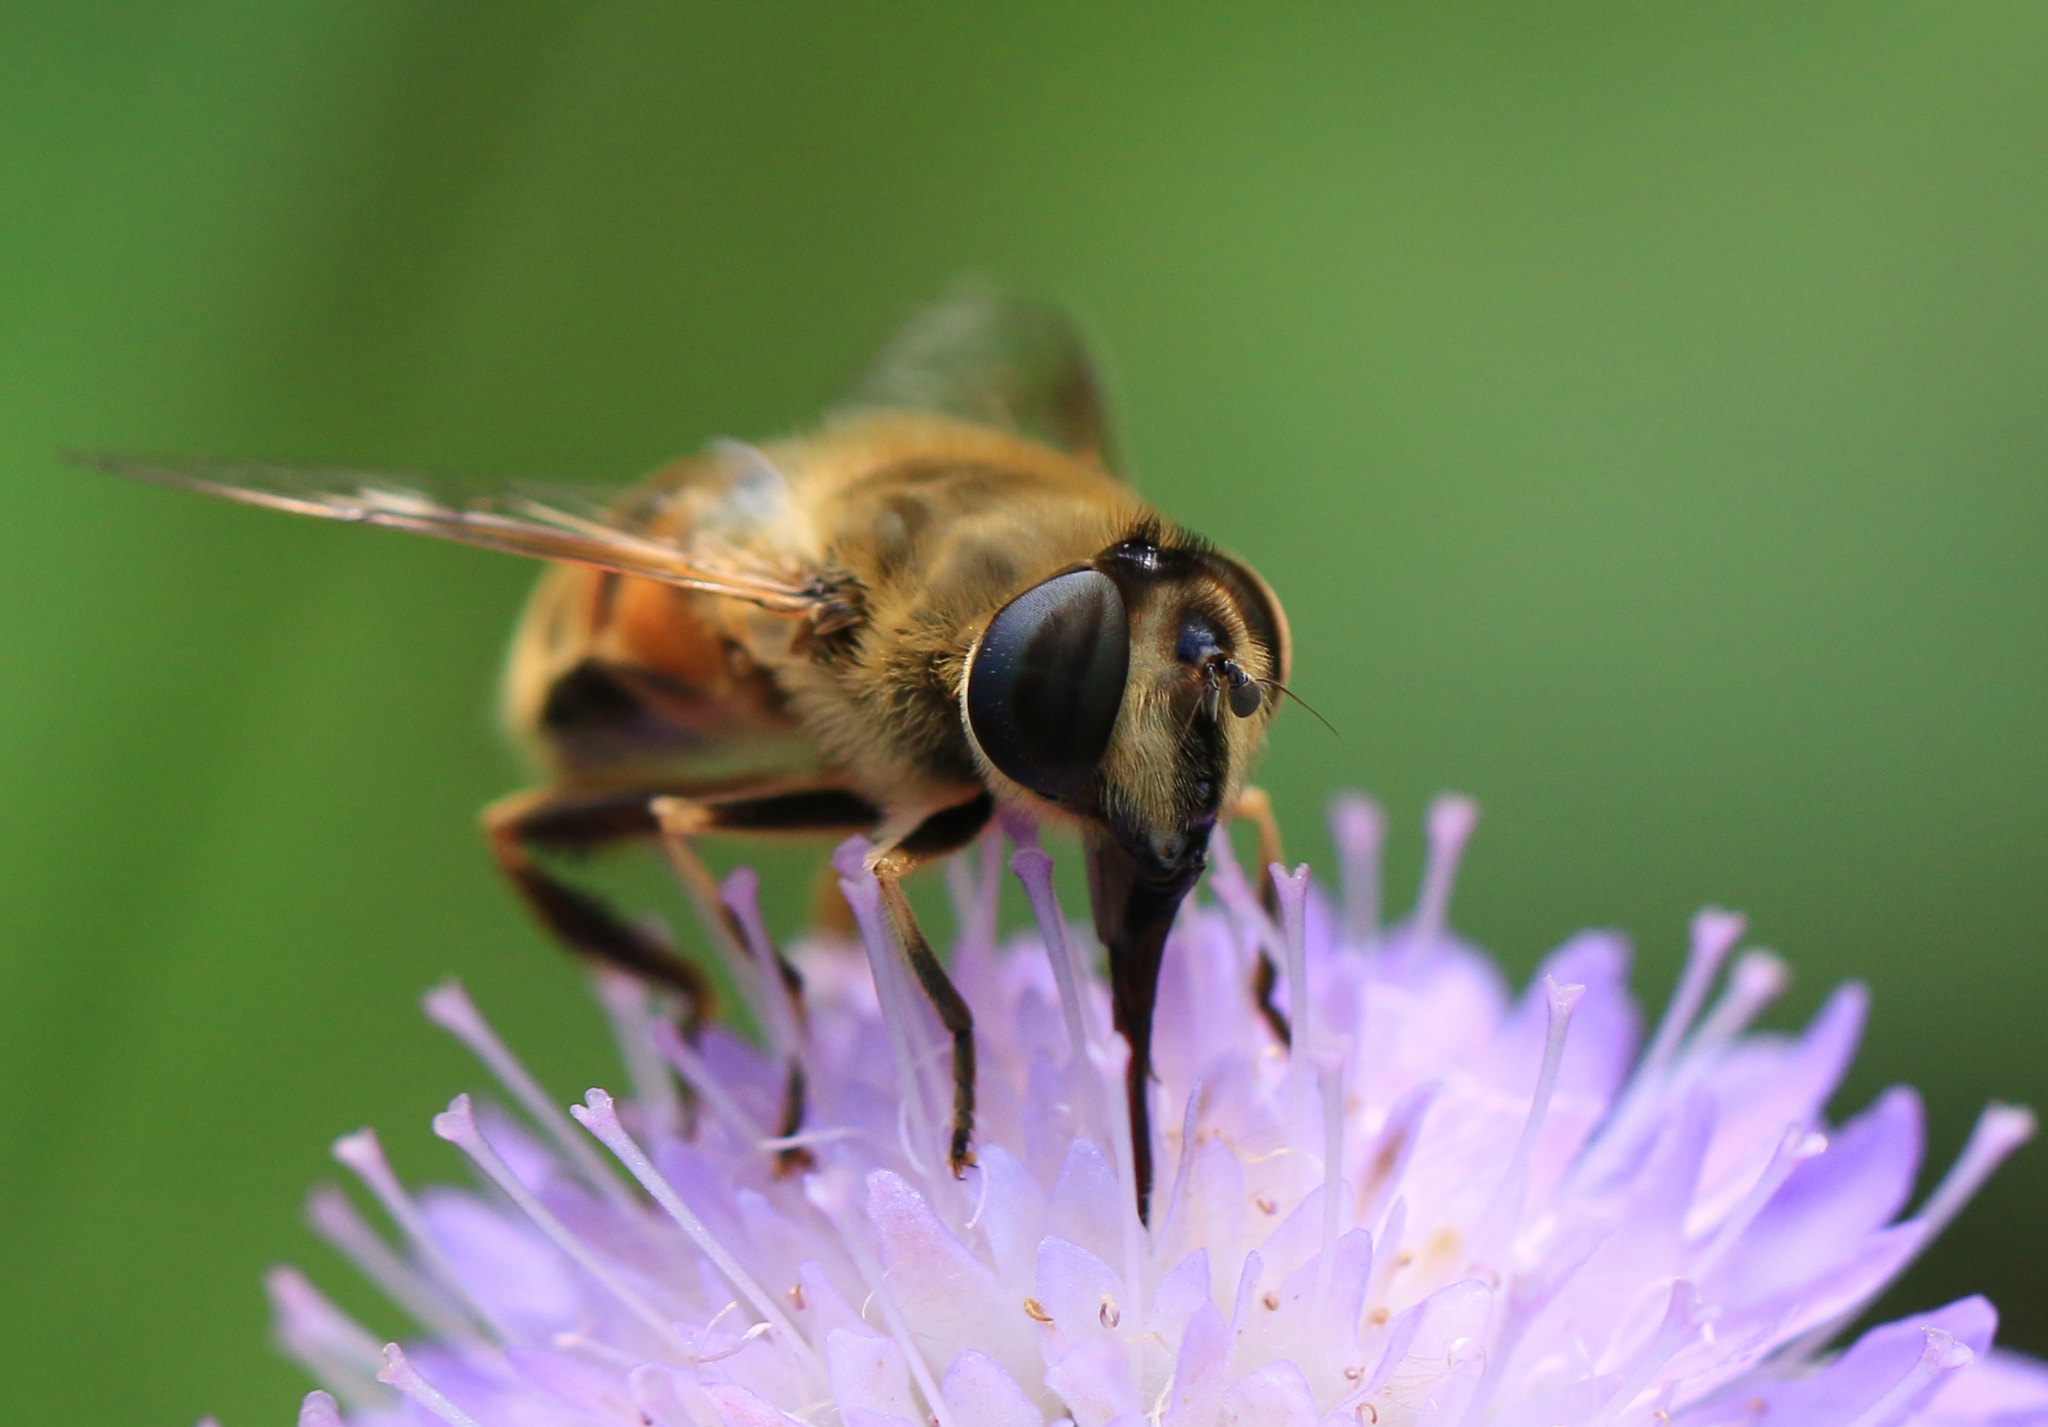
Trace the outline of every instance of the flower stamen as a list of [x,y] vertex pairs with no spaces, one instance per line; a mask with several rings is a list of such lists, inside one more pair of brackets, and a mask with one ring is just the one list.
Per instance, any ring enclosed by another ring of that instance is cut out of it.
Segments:
[[936,1122],[928,1095],[928,1086],[918,1067],[922,1038],[917,1030],[916,1009],[900,963],[901,957],[883,907],[879,882],[864,864],[867,842],[858,838],[842,843],[832,862],[840,872],[839,887],[853,913],[897,1066],[905,1154],[929,1182],[932,1172],[926,1160],[912,1148],[931,1143]]
[[1693,1278],[1702,1278],[1720,1263],[1800,1164],[1825,1152],[1828,1146],[1827,1137],[1795,1123],[1787,1128],[1771,1158],[1755,1184],[1715,1230],[1710,1241],[1691,1267]]
[[1546,974],[1543,982],[1546,1000],[1547,1026],[1544,1052],[1534,1092],[1511,1159],[1482,1222],[1483,1227],[1475,1245],[1478,1261],[1504,1268],[1510,1250],[1513,1227],[1522,1213],[1532,1155],[1550,1108],[1562,1059],[1573,1010],[1585,991],[1584,985],[1561,985]]
[[600,967],[594,976],[598,997],[612,1026],[632,1087],[640,1124],[650,1133],[668,1136],[681,1135],[685,1129],[685,1112],[673,1075],[653,1043],[654,1027],[668,1020],[649,1013],[649,989],[644,981],[622,972]]
[[2007,1157],[2032,1138],[2038,1125],[2034,1113],[2024,1107],[1993,1102],[1981,1114],[1962,1152],[1916,1216],[1924,1227],[1924,1238],[1930,1240],[1942,1232]]
[[[1144,1322],[1147,1298],[1143,1272],[1149,1235],[1138,1211],[1133,1133],[1129,1110],[1123,1097],[1106,1091],[1102,1096],[1110,1123],[1113,1158],[1118,1187],[1118,1205],[1114,1211],[1120,1228],[1125,1258],[1125,1285],[1134,1302],[1134,1310],[1140,1323]],[[1106,1044],[1090,1044],[1089,1059],[1104,1087],[1123,1085],[1130,1055],[1129,1044],[1119,1035]]]
[[667,1318],[596,1256],[516,1175],[485,1137],[475,1119],[468,1094],[455,1096],[447,1110],[433,1117],[432,1132],[464,1152],[560,1250],[580,1266],[661,1339],[676,1349],[683,1360],[690,1358],[690,1348]]
[[630,1206],[632,1196],[575,1131],[558,1107],[484,1019],[459,981],[451,979],[422,998],[427,1017],[457,1038],[476,1055],[533,1118],[564,1151],[585,1182],[619,1206]]
[[1086,1064],[1090,1037],[1079,987],[1084,972],[1077,970],[1068,944],[1065,923],[1052,880],[1052,858],[1037,846],[1021,846],[1010,856],[1009,866],[1024,888],[1057,988],[1074,1065]]
[[264,1284],[276,1315],[278,1338],[286,1351],[354,1404],[376,1403],[389,1399],[376,1382],[382,1359],[378,1340],[310,1283],[297,1269],[281,1266],[270,1271]]
[[759,902],[759,878],[751,868],[739,867],[730,874],[719,887],[720,902],[738,924],[754,970],[762,986],[763,1027],[777,1056],[785,1062],[804,1063],[804,1040],[796,1021],[800,1010],[784,978],[783,963],[767,931]]
[[1715,1004],[1686,1043],[1684,1055],[1688,1061],[1709,1054],[1741,1034],[1760,1011],[1783,993],[1790,980],[1789,970],[1781,959],[1766,950],[1751,950],[1738,958],[1721,999]]
[[397,1343],[386,1344],[383,1353],[385,1366],[378,1374],[379,1380],[396,1389],[454,1427],[480,1427],[476,1420],[458,1407],[426,1381],[412,1366]]
[[476,1353],[492,1351],[461,1311],[447,1299],[440,1287],[408,1264],[376,1233],[341,1190],[332,1186],[320,1186],[309,1197],[306,1214],[314,1231],[423,1327]]
[[972,856],[965,852],[946,862],[946,875],[959,932],[960,948],[984,955],[995,949],[1000,901],[1001,849],[1004,833],[1014,831],[1004,819],[993,819],[978,837]]
[[1447,794],[1431,802],[1426,821],[1428,853],[1412,925],[1417,941],[1427,947],[1442,938],[1448,925],[1449,906],[1458,871],[1468,841],[1477,823],[1478,803],[1467,797]]
[[1673,1283],[1663,1319],[1649,1342],[1620,1380],[1602,1411],[1588,1423],[1586,1427],[1611,1427],[1650,1385],[1657,1371],[1700,1333],[1698,1293],[1691,1281],[1680,1279]]
[[1377,804],[1361,796],[1344,794],[1333,801],[1329,820],[1331,836],[1338,852],[1341,877],[1343,924],[1348,942],[1361,949],[1371,949],[1379,941],[1381,921],[1381,870],[1386,818]]
[[1848,1427],[1880,1427],[1898,1421],[1902,1410],[1922,1395],[1932,1382],[1969,1364],[1976,1357],[1972,1350],[1941,1329],[1929,1327],[1923,1330],[1926,1341],[1922,1354],[1892,1388],[1850,1423]]
[[1310,1084],[1311,1060],[1317,1043],[1311,999],[1307,982],[1306,931],[1307,864],[1300,864],[1290,872],[1277,864],[1265,869],[1275,889],[1282,931],[1283,964],[1288,1000],[1290,1074],[1295,1078],[1297,1099],[1305,1109]]
[[1746,928],[1746,917],[1710,908],[1700,912],[1693,918],[1688,954],[1678,987],[1669,1002],[1653,1039],[1636,1070],[1635,1083],[1648,1083],[1660,1076],[1701,1009],[1722,964]]
[[1315,1054],[1317,1084],[1323,1112],[1324,1164],[1319,1261],[1314,1300],[1320,1312],[1327,1303],[1336,1258],[1344,1150],[1343,1074],[1348,1045],[1319,1046]]
[[611,1096],[600,1088],[588,1091],[583,1104],[570,1106],[570,1115],[609,1149],[725,1277],[813,1369],[823,1372],[822,1361],[768,1292],[694,1213],[621,1124]]
[[1664,1087],[1666,1068],[1700,1011],[1723,962],[1746,927],[1746,918],[1710,907],[1697,914],[1692,921],[1687,961],[1653,1038],[1599,1129],[1580,1155],[1572,1174],[1582,1183],[1598,1183],[1637,1142],[1646,1108]]
[[655,1021],[650,1029],[652,1044],[691,1091],[741,1144],[769,1150],[775,1143],[768,1133],[725,1087],[722,1080],[706,1063],[701,1053],[684,1038],[674,1025],[664,1021]]
[[902,1353],[934,1420],[942,1427],[957,1427],[932,1375],[930,1367],[887,1286],[887,1279],[865,1238],[852,1221],[848,1176],[844,1170],[831,1170],[805,1178],[805,1196],[831,1221],[879,1311],[889,1332]]
[[463,1275],[458,1271],[429,1230],[423,1213],[395,1175],[373,1130],[367,1127],[333,1141],[329,1151],[335,1160],[354,1172],[406,1238],[414,1253],[444,1290],[460,1299],[475,1318],[502,1341],[512,1341],[505,1328],[472,1293]]

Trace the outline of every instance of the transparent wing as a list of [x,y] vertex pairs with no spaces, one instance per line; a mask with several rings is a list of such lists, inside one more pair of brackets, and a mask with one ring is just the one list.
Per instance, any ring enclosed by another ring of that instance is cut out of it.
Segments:
[[1082,331],[1070,316],[1053,305],[1005,294],[983,285],[963,285],[945,298],[916,312],[887,340],[841,409],[906,409],[948,415],[1016,432],[1065,450],[1109,471],[1116,467],[1100,381]]
[[449,478],[328,468],[80,453],[72,460],[113,473],[290,513],[414,533],[533,558],[586,565],[739,599],[773,611],[818,617],[840,596],[832,583],[808,572],[775,571],[733,548],[704,549],[633,529],[650,512],[634,510],[632,492],[622,497],[581,489],[513,485],[467,489]]

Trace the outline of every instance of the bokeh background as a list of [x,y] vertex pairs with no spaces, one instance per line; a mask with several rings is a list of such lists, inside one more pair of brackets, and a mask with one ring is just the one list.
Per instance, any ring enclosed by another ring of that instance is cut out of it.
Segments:
[[[1456,915],[1518,973],[1576,927],[1618,924],[1636,937],[1645,994],[1662,998],[1696,905],[1735,905],[1799,973],[1778,1023],[1796,1024],[1840,978],[1868,978],[1876,1010],[1842,1109],[1901,1079],[1925,1087],[1937,1169],[1988,1096],[2048,1102],[2048,102],[2048,8],[2038,4],[1053,6],[539,5],[367,0],[76,1],[0,7],[0,1395],[7,1421],[286,1423],[304,1381],[266,1346],[263,1267],[298,1260],[386,1331],[398,1326],[301,1228],[298,1206],[333,1134],[375,1122],[410,1176],[457,1172],[425,1118],[480,1075],[417,1016],[417,993],[456,972],[564,1097],[614,1073],[580,978],[523,923],[484,859],[472,819],[520,774],[492,737],[489,686],[529,570],[509,559],[239,510],[62,466],[64,446],[269,456],[618,481],[718,434],[770,435],[812,414],[904,309],[970,271],[1069,301],[1105,342],[1130,461],[1153,499],[1263,567],[1294,615],[1301,689],[1342,731],[1284,718],[1266,772],[1301,853],[1322,857],[1321,799],[1339,783],[1376,789],[1395,820],[1394,882],[1414,876],[1427,797],[1457,787],[1487,808]],[[2024,1151],[1892,1300],[1899,1309],[1989,1289],[2017,1345],[2048,1352],[2048,1150]]]

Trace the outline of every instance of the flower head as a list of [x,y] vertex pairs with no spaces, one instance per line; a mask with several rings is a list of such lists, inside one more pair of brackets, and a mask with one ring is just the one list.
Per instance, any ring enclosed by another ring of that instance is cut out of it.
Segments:
[[[1157,1022],[1157,1182],[1146,1223],[1136,1211],[1122,1043],[1109,1032],[1106,988],[1056,906],[1046,854],[1026,844],[1009,861],[1027,889],[1039,932],[998,942],[999,838],[984,842],[978,874],[960,860],[955,975],[978,1017],[978,1164],[957,1180],[944,1165],[947,1044],[903,969],[857,857],[839,861],[863,942],[801,945],[802,1007],[786,999],[745,872],[724,886],[744,941],[719,928],[766,1032],[763,1046],[716,1027],[685,1043],[627,981],[601,980],[633,1089],[626,1099],[595,1089],[564,1115],[453,986],[428,997],[429,1013],[480,1053],[525,1119],[456,1099],[433,1127],[475,1162],[481,1188],[405,1191],[367,1131],[335,1146],[395,1228],[396,1248],[336,1189],[315,1193],[313,1222],[419,1325],[407,1346],[382,1346],[289,1269],[271,1278],[282,1342],[348,1404],[347,1422],[543,1427],[766,1427],[796,1423],[952,1427],[1493,1424],[1559,1427],[2048,1423],[2048,1370],[1989,1350],[1996,1315],[1975,1297],[1835,1343],[2033,1127],[2024,1111],[1994,1106],[1935,1193],[1906,1211],[1922,1144],[1919,1100],[1897,1088],[1837,1127],[1823,1113],[1860,1033],[1866,995],[1846,986],[1794,1037],[1748,1029],[1785,980],[1774,957],[1738,948],[1741,919],[1702,912],[1678,992],[1647,1038],[1626,983],[1628,948],[1612,934],[1584,934],[1559,949],[1520,996],[1445,920],[1472,805],[1448,798],[1431,810],[1429,867],[1414,915],[1385,929],[1378,914],[1379,814],[1356,799],[1334,813],[1345,873],[1338,898],[1275,868],[1281,915],[1271,919],[1220,841],[1207,897],[1185,908],[1168,949]],[[1248,989],[1261,951],[1282,967],[1283,1044]],[[778,1136],[796,1067],[808,1092],[801,1131]],[[300,1423],[342,1422],[334,1397],[313,1393]]]

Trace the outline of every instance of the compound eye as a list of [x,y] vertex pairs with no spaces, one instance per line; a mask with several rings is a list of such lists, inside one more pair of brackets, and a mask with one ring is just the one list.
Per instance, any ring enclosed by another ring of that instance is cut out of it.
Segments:
[[1098,571],[1084,569],[1056,576],[1018,595],[998,612],[983,635],[968,672],[965,702],[968,725],[986,757],[1004,775],[1030,790],[1056,800],[1072,796],[1086,784],[1101,762],[1121,706],[1129,671],[1130,647],[1124,604],[1115,583]]

